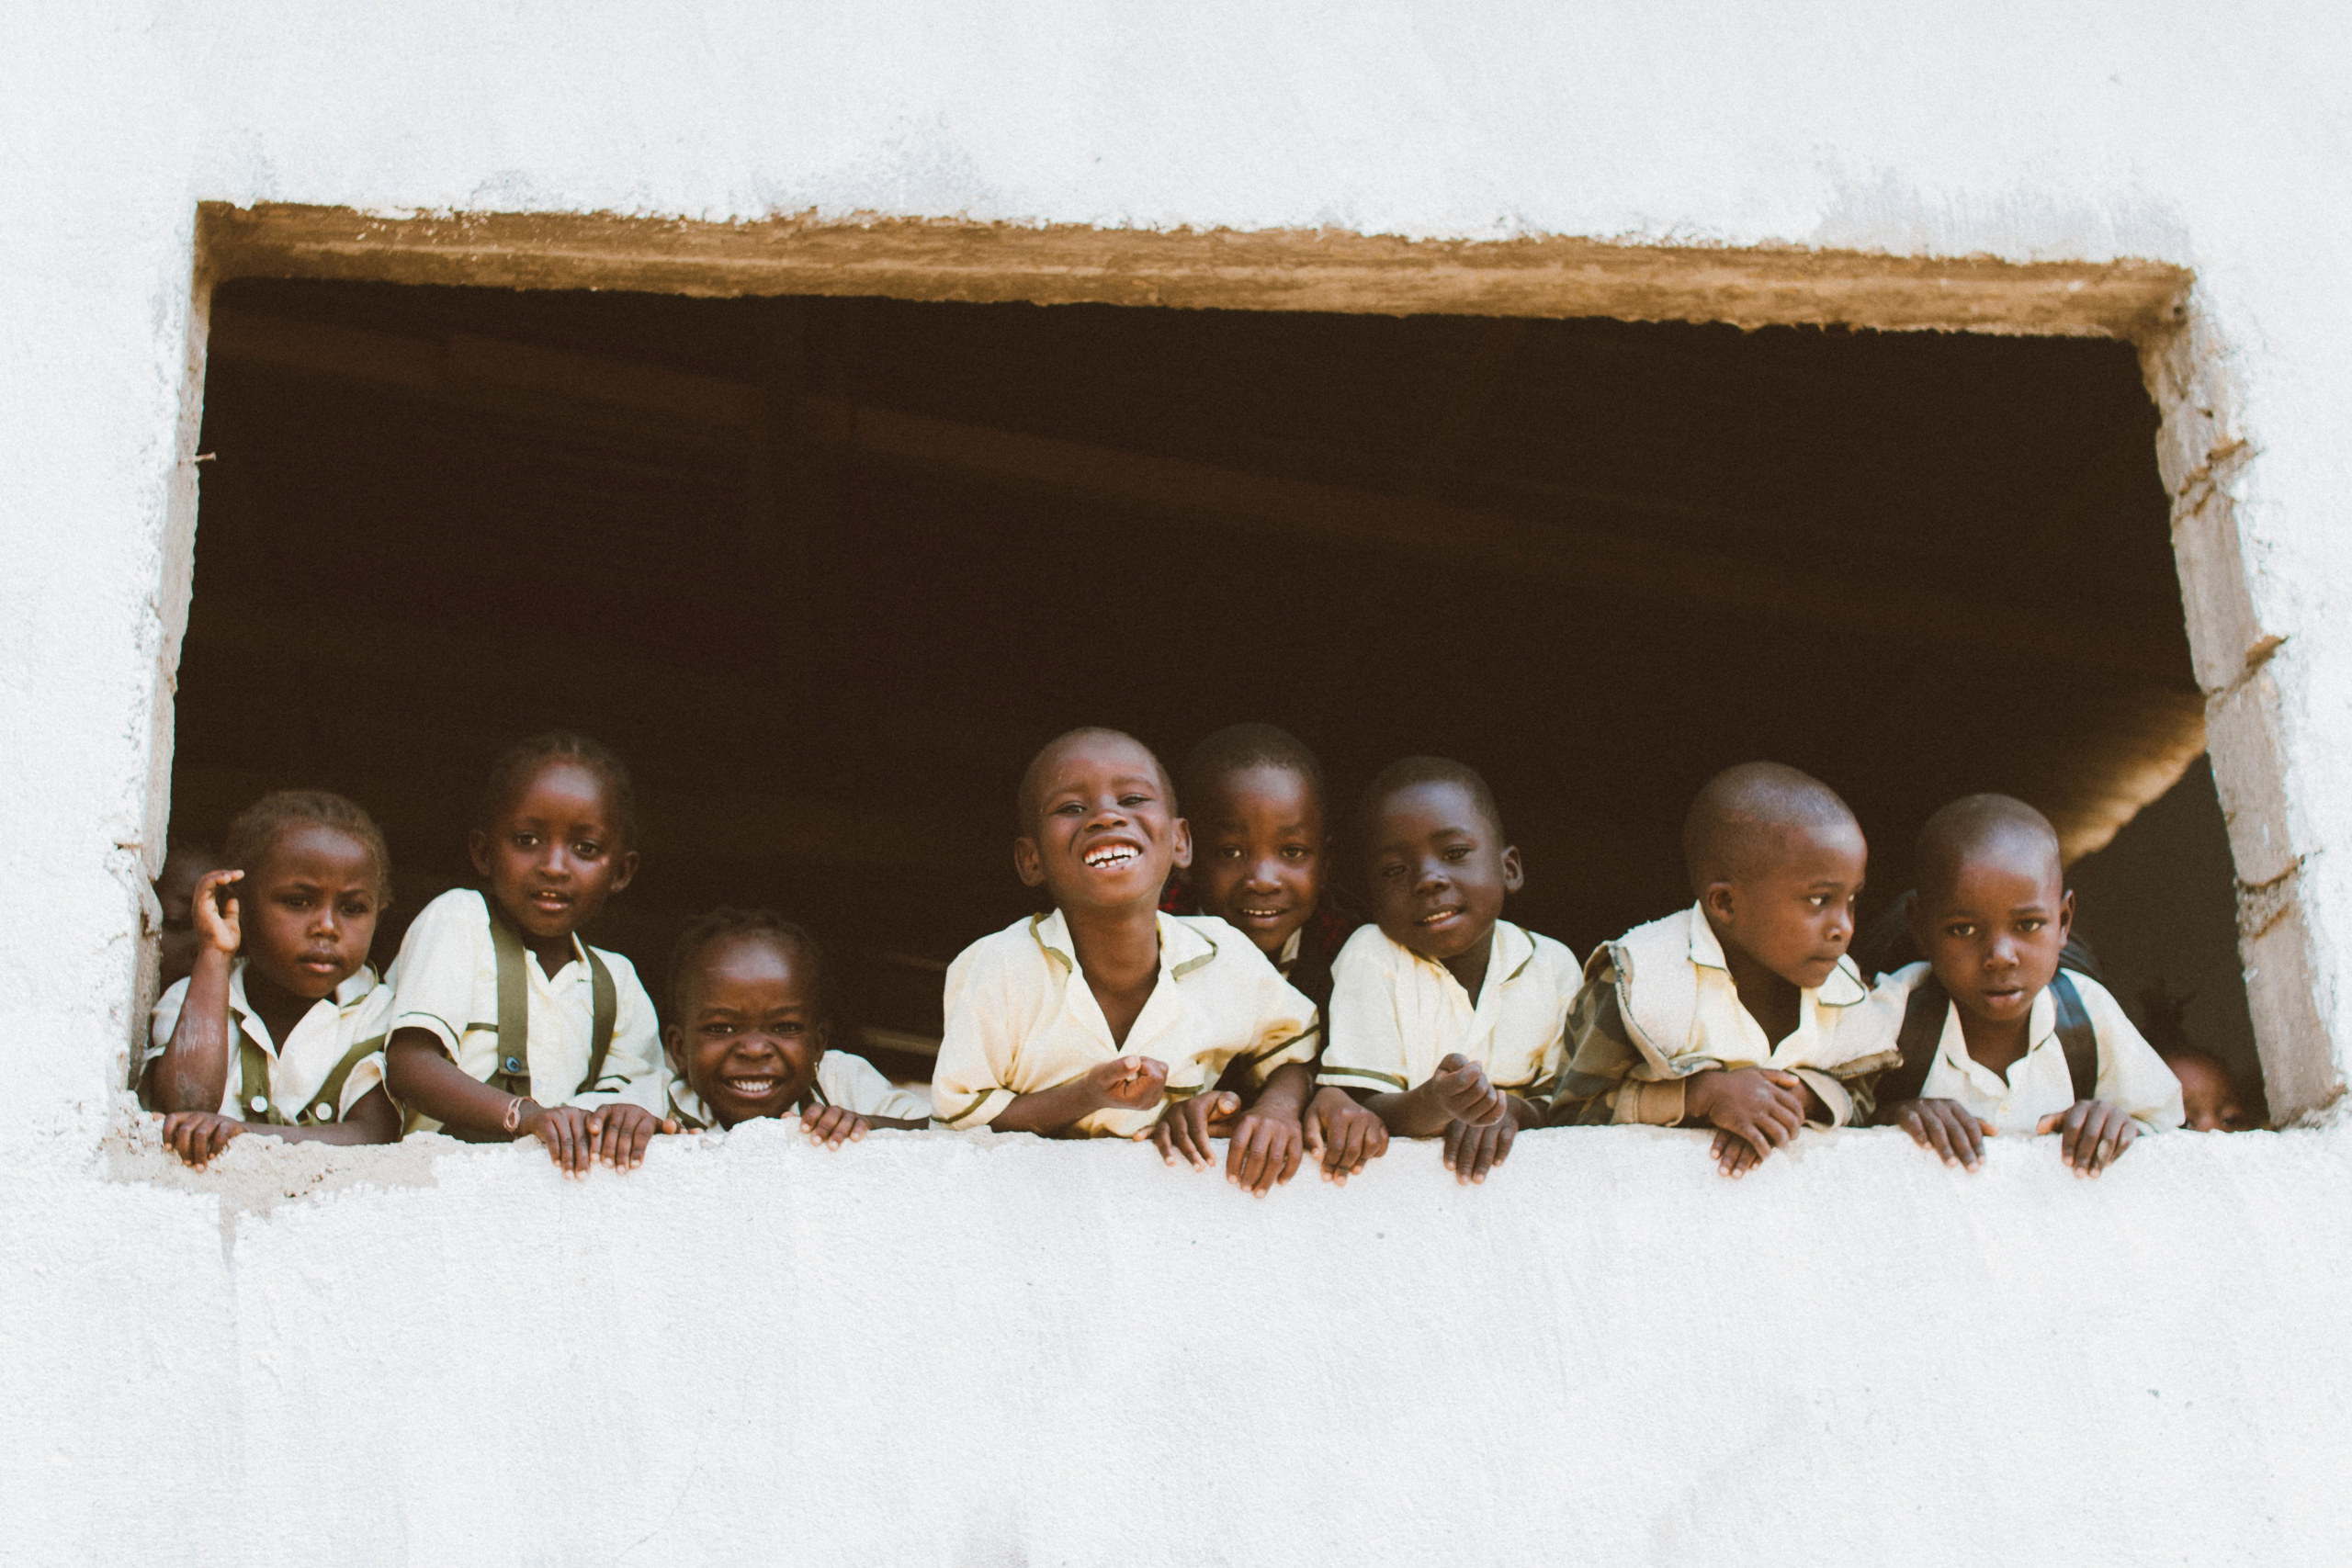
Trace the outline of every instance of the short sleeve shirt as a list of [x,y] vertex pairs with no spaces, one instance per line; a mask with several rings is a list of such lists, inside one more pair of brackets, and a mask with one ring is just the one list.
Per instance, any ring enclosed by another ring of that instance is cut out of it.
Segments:
[[[2075,1102],[2073,1081],[2058,1031],[2056,1000],[2046,987],[2034,999],[2029,1020],[2030,1048],[2005,1074],[1996,1073],[1969,1055],[1957,1006],[1948,1002],[1936,1055],[1919,1092],[1922,1099],[1949,1099],[2003,1134],[2031,1136],[2043,1118],[2067,1111]],[[2102,984],[2075,972],[2069,976],[2081,998],[2098,1047],[2095,1098],[2117,1103],[2146,1132],[2177,1129],[2185,1120],[2179,1081]],[[1923,961],[1881,978],[1880,987],[1904,1001],[1931,976],[1930,966]]]
[[[922,1092],[893,1084],[865,1059],[852,1053],[828,1051],[820,1060],[810,1095],[818,1103],[843,1108],[861,1117],[922,1122],[931,1116],[929,1101]],[[691,1128],[707,1129],[718,1126],[718,1119],[683,1077],[673,1077],[668,1085],[670,1112]]]
[[[602,1073],[594,1084],[583,1084],[594,1045],[594,989],[586,946],[574,935],[572,959],[549,977],[534,956],[525,953],[532,1098],[543,1103],[590,1106],[624,1100],[660,1115],[664,1066],[655,1009],[627,957],[595,949],[612,975],[616,994],[615,1026]],[[395,997],[391,1031],[418,1028],[434,1035],[463,1072],[487,1082],[499,1069],[497,954],[483,894],[473,889],[452,889],[427,905],[409,929],[389,979]],[[408,1131],[432,1130],[439,1123],[412,1113]]]
[[[365,965],[302,1015],[281,1049],[248,1001],[244,985],[246,964],[241,958],[232,967],[227,992],[233,1035],[257,1043],[270,1066],[266,1085],[243,1084],[243,1054],[233,1043],[220,1114],[242,1119],[263,1117],[274,1106],[286,1121],[337,1122],[384,1079],[382,1045],[393,1008],[393,990]],[[145,1061],[151,1064],[164,1055],[178,1022],[191,982],[184,977],[166,990],[154,1006]],[[321,1089],[345,1056],[360,1042],[372,1042],[376,1048],[354,1065],[333,1105],[318,1098]]]
[[[1282,1065],[1312,1060],[1317,1035],[1314,1005],[1286,981],[1247,937],[1216,917],[1159,914],[1159,971],[1153,991],[1124,1043],[1116,1043],[1081,970],[1063,917],[1058,910],[1016,923],[967,947],[949,967],[944,988],[945,1027],[933,1083],[933,1114],[951,1128],[988,1125],[1019,1095],[1051,1089],[1121,1055],[1148,1055],[1167,1065],[1166,1100],[1172,1102],[1213,1087],[1228,1064],[1240,1057],[1256,1085]],[[1166,1107],[1109,1108],[1080,1118],[1073,1131],[1088,1135],[1134,1137],[1152,1127]]]
[[1505,920],[1497,920],[1482,994],[1474,1001],[1450,969],[1392,941],[1374,925],[1363,926],[1351,937],[1333,964],[1329,1030],[1318,1081],[1357,1090],[1404,1093],[1429,1080],[1445,1056],[1458,1053],[1484,1066],[1495,1086],[1528,1099],[1547,1099],[1555,1089],[1565,1061],[1565,1025],[1567,1007],[1581,981],[1579,966],[1563,944]]

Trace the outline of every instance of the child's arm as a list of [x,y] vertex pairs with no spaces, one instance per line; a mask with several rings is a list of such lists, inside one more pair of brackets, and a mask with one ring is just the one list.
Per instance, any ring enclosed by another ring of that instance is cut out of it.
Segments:
[[1455,1122],[1484,1128],[1506,1117],[1510,1097],[1492,1085],[1482,1066],[1458,1053],[1446,1055],[1432,1077],[1409,1091],[1374,1093],[1363,1101],[1366,1109],[1377,1114],[1394,1135],[1408,1137],[1436,1137]]
[[178,1111],[163,1117],[163,1140],[187,1165],[201,1168],[207,1165],[234,1138],[249,1132],[294,1143],[310,1142],[340,1145],[378,1145],[398,1142],[401,1132],[401,1118],[380,1084],[360,1099],[340,1121],[320,1125],[290,1126],[245,1122],[209,1111]]
[[[218,1113],[225,1094],[233,1032],[229,1002],[231,973],[242,938],[238,899],[220,897],[222,889],[243,877],[243,870],[218,870],[200,877],[192,895],[191,909],[202,943],[165,1050],[148,1068],[153,1108],[164,1112]],[[219,1149],[214,1145],[204,1158],[189,1162],[200,1165]]]
[[1100,1064],[1083,1075],[1046,1090],[1015,1095],[989,1124],[1000,1130],[1031,1132],[1049,1135],[1063,1133],[1087,1115],[1110,1108],[1148,1109],[1161,1102],[1168,1072],[1167,1064],[1148,1056],[1125,1055]]
[[470,1142],[512,1142],[526,1136],[539,1137],[558,1168],[568,1176],[583,1177],[597,1156],[597,1139],[616,1118],[613,1106],[590,1110],[575,1106],[543,1107],[528,1097],[517,1097],[476,1079],[457,1066],[437,1037],[429,1031],[412,1027],[394,1030],[386,1051],[386,1084],[398,1101],[440,1122],[450,1135]]

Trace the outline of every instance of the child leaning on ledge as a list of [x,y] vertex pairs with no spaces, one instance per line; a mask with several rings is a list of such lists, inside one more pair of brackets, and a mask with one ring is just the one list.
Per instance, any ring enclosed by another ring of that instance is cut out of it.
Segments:
[[[1046,889],[1055,908],[973,943],[949,966],[944,987],[945,1027],[933,1084],[933,1115],[950,1127],[1153,1140],[1169,1164],[1182,1157],[1200,1170],[1215,1161],[1209,1139],[1231,1131],[1227,1179],[1242,1185],[1241,1151],[1262,1144],[1252,1124],[1269,1121],[1287,1154],[1278,1169],[1261,1168],[1249,1190],[1259,1195],[1295,1172],[1301,1155],[1300,1111],[1317,1041],[1314,1010],[1246,937],[1219,919],[1163,914],[1157,907],[1170,870],[1190,861],[1190,839],[1164,771],[1151,750],[1121,732],[1086,728],[1057,738],[1034,758],[1020,785],[1014,864],[1023,884]],[[1213,1087],[1234,1058],[1243,1058],[1257,1095],[1245,1112],[1239,1096]]]
[[1562,944],[1500,919],[1507,897],[1523,885],[1521,853],[1509,842],[1490,790],[1475,770],[1445,759],[1414,756],[1389,765],[1368,786],[1358,817],[1357,838],[1375,923],[1351,937],[1334,965],[1330,1031],[1318,1081],[1353,1094],[1398,1137],[1442,1136],[1444,1162],[1462,1183],[1477,1183],[1507,1158],[1518,1129],[1539,1125],[1565,1060],[1562,1021],[1578,975],[1573,957]]
[[920,1129],[927,1125],[928,1107],[921,1096],[897,1087],[861,1056],[830,1050],[832,1015],[823,952],[807,930],[769,911],[721,908],[689,925],[673,948],[668,978],[673,1019],[663,1036],[673,1077],[667,1090],[670,1119],[690,1132],[730,1128],[747,1120],[781,1117],[797,1111],[809,1140],[830,1148],[860,1139],[873,1127]]
[[2043,815],[2011,796],[1981,794],[1954,802],[1929,818],[1917,844],[1918,886],[1909,912],[1914,939],[1928,958],[1881,978],[1879,988],[1902,1005],[1901,1062],[1880,1080],[1881,1122],[1900,1126],[1947,1163],[1979,1168],[1984,1135],[2060,1133],[2062,1158],[2078,1175],[2097,1177],[2143,1133],[2179,1127],[2183,1119],[2181,1084],[2098,980],[2061,968],[2060,956],[2073,927],[2073,895],[2064,888],[2058,837]]
[[1868,848],[1856,818],[1837,794],[1804,773],[1775,763],[1750,763],[1724,771],[1701,790],[1685,822],[1685,863],[1698,901],[1693,908],[1634,929],[1594,953],[1569,1014],[1570,1061],[1554,1111],[1555,1121],[1714,1126],[1713,1155],[1724,1175],[1738,1177],[1810,1122],[1842,1127],[1870,1115],[1869,1076],[1894,1060],[1894,1010],[1865,985],[1848,954]]
[[366,963],[379,913],[389,901],[390,860],[381,833],[362,808],[340,795],[311,790],[269,794],[236,818],[227,839],[225,867],[203,872],[189,891],[189,918],[198,939],[188,975],[165,990],[155,1006],[143,1081],[150,1105],[164,1113],[164,1142],[188,1165],[206,1166],[233,1137],[254,1131],[293,1141],[390,1143],[400,1137],[400,1117],[383,1089],[383,1048],[393,997]]
[[662,1052],[653,1005],[625,956],[584,944],[578,934],[633,877],[638,861],[633,789],[620,761],[593,739],[560,732],[531,738],[509,750],[494,767],[469,840],[469,855],[485,890],[452,889],[422,909],[405,937],[394,969],[395,1015],[387,1051],[387,1086],[416,1131],[436,1129],[472,1142],[505,1142],[536,1135],[565,1175],[582,1176],[598,1157],[617,1168],[636,1168],[654,1133],[677,1129],[662,1120]]

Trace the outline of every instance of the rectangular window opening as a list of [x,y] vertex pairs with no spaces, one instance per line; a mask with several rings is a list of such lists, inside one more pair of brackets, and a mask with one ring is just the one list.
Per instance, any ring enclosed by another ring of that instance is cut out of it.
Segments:
[[2052,816],[2075,863],[2082,934],[2151,1038],[2196,1043],[2260,1082],[2238,956],[2230,853],[2209,770],[2154,448],[2157,423],[2132,345],[2114,340],[1488,317],[545,291],[247,278],[212,300],[196,587],[179,675],[171,814],[175,843],[209,843],[265,789],[310,784],[352,795],[385,825],[399,876],[374,956],[388,963],[408,916],[469,874],[464,836],[488,761],[519,734],[573,727],[613,745],[638,775],[645,868],[593,935],[658,981],[674,932],[713,904],[770,905],[820,930],[842,957],[867,1054],[898,1077],[925,1077],[946,960],[1032,907],[1010,870],[1013,782],[1036,744],[1075,723],[1129,728],[1173,764],[1207,730],[1247,718],[1290,728],[1324,756],[1339,812],[1379,765],[1411,751],[1458,756],[1492,781],[1529,872],[1513,917],[1579,951],[1686,902],[1679,830],[1690,793],[1721,766],[1767,757],[1812,771],[1848,796],[1871,836],[1860,957],[1883,953],[1918,825],[1942,801],[1979,789],[2019,794]]

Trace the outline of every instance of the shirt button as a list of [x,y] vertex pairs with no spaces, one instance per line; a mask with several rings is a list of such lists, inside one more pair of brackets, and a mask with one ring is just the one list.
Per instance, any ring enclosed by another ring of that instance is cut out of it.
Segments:
[[322,1122],[331,1122],[334,1118],[334,1108],[329,1103],[322,1101],[314,1109],[313,1114],[316,1120]]
[[257,1095],[251,1098],[249,1104],[252,1111],[257,1113],[266,1112],[268,1106],[268,1102],[266,1097]]

